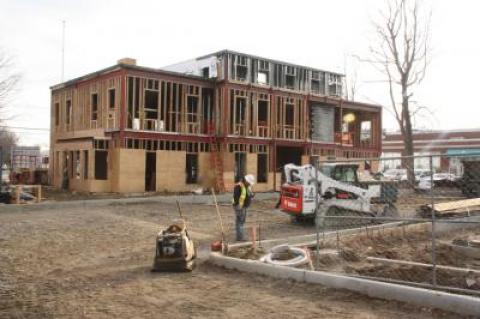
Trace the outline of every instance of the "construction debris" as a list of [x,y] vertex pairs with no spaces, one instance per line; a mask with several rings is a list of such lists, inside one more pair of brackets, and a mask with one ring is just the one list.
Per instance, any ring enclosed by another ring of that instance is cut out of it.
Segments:
[[[480,210],[480,198],[474,198],[470,199],[459,200],[441,203],[436,203],[434,206],[434,211],[436,216],[452,216],[460,214],[468,214],[473,211]],[[432,209],[432,204],[421,205],[418,212],[421,216],[427,218],[431,217]]]

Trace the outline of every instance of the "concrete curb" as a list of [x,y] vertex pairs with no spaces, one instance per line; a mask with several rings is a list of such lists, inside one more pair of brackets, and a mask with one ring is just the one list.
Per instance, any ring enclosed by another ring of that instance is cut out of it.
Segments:
[[[18,212],[37,211],[50,209],[69,208],[74,208],[103,207],[115,205],[140,204],[149,203],[160,203],[175,204],[176,200],[184,204],[213,204],[213,199],[211,195],[192,195],[153,196],[149,197],[133,197],[114,199],[94,199],[84,200],[62,201],[46,201],[41,203],[20,205],[12,204],[0,204],[0,212]],[[256,193],[256,199],[263,200],[274,199],[278,197],[278,193]],[[229,193],[217,195],[217,201],[222,204],[231,203],[231,199],[232,195]]]
[[273,265],[265,264],[255,260],[245,260],[224,256],[219,253],[211,252],[209,258],[209,262],[214,265],[229,269],[269,276],[282,279],[289,279],[301,282],[319,284],[328,287],[340,289],[345,289],[369,296],[370,297],[411,303],[419,306],[426,307],[435,308],[464,315],[477,316],[480,314],[480,298],[449,293],[395,284],[387,283],[371,280],[335,274],[319,271],[312,271]]

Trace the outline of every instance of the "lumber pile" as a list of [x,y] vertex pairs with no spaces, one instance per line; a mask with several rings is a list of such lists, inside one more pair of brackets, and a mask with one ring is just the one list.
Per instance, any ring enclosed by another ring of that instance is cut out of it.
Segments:
[[[433,209],[436,216],[440,216],[444,217],[456,215],[466,213],[477,210],[480,210],[480,198],[471,198],[473,199],[468,199],[452,201],[441,203],[435,203]],[[431,217],[432,211],[432,205],[430,204],[420,206],[419,214],[423,217]]]

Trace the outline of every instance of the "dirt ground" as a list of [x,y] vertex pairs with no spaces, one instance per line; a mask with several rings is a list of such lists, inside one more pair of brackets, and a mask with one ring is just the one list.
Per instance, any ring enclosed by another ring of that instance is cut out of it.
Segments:
[[[405,226],[406,231],[399,236],[392,235],[388,230],[377,232],[368,236],[361,233],[360,237],[341,240],[339,246],[340,255],[328,255],[321,259],[321,266],[318,270],[334,271],[351,274],[391,279],[395,279],[418,283],[432,283],[432,269],[415,266],[388,264],[377,264],[366,261],[366,257],[376,257],[424,263],[428,264],[432,263],[432,244],[430,231],[410,231]],[[435,257],[438,265],[473,269],[480,269],[480,259],[465,255],[452,249],[451,242],[456,239],[480,238],[480,226],[438,234],[436,238]],[[480,291],[480,276],[477,275],[442,269],[437,269],[436,279],[438,285]],[[324,246],[329,249],[336,248],[337,244],[330,242]],[[467,278],[475,278],[477,283],[468,285]],[[472,225],[464,224],[472,227]]]
[[[99,208],[67,208],[37,211],[14,213],[0,212],[0,318],[246,318],[458,318],[457,315],[401,303],[373,299],[350,292],[233,272],[214,267],[204,262],[211,241],[220,238],[214,208],[206,205],[182,205],[191,232],[200,245],[200,264],[193,273],[150,273],[155,234],[178,214],[172,204],[143,204],[115,205]],[[313,233],[314,225],[292,225],[287,216],[263,211],[250,214],[250,222],[268,220],[272,222],[262,228],[267,236],[279,236]],[[221,210],[229,228],[228,237],[232,236],[233,217],[230,207],[222,206]],[[255,205],[261,208],[271,207],[273,202]]]

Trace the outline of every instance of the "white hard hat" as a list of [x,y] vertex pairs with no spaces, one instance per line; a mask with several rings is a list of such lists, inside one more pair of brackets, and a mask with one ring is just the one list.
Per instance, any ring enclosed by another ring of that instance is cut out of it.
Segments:
[[245,180],[251,185],[254,185],[255,183],[255,177],[251,174],[249,174],[245,176]]

